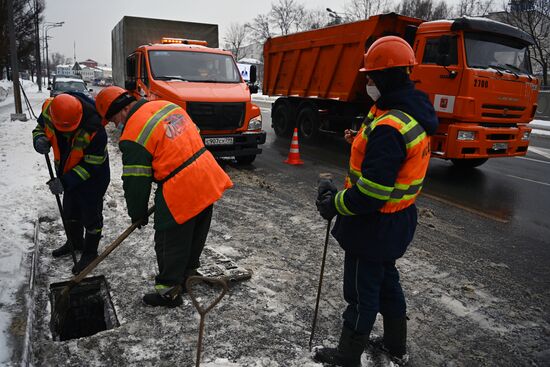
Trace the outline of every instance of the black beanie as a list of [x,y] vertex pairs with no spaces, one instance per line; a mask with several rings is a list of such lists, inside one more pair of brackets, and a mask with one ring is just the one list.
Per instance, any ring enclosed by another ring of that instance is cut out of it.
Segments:
[[127,93],[124,93],[112,102],[107,111],[105,117],[106,119],[110,119],[110,118],[118,113],[125,107],[136,100],[134,97]]
[[404,87],[410,84],[409,74],[407,73],[407,69],[403,67],[395,67],[397,68],[392,68],[368,72],[368,76],[373,80],[381,95],[387,94],[387,93]]

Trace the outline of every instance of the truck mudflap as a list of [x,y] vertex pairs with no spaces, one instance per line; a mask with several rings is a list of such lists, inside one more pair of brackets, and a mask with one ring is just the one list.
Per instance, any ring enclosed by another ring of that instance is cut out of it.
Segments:
[[[522,125],[515,127],[487,127],[476,125],[452,124],[448,126],[447,135],[436,135],[432,137],[431,146],[433,156],[449,159],[460,158],[482,158],[503,157],[522,156],[526,155],[529,143],[529,136],[532,128]],[[466,140],[465,137],[470,137],[473,132],[473,139]],[[460,134],[464,140],[458,139]]]
[[260,131],[258,132],[248,132],[240,134],[212,135],[202,135],[203,141],[206,147],[216,158],[229,157],[250,156],[259,154],[263,151],[258,146],[265,143],[266,139],[266,131]]

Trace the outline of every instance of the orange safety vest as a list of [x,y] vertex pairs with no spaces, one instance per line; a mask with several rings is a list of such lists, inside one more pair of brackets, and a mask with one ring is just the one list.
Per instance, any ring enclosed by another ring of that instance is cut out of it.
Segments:
[[212,154],[205,148],[197,128],[185,110],[175,104],[161,100],[147,102],[140,107],[128,120],[119,141],[133,141],[144,147],[152,156],[152,167],[136,166],[124,166],[123,175],[147,175],[151,173],[144,171],[152,169],[153,177],[156,182],[162,185],[162,194],[171,214],[179,225],[195,216],[220,198],[225,190],[233,186],[229,177],[218,164]]
[[[76,173],[84,180],[88,179],[90,175],[86,170],[79,166],[77,166],[84,157],[84,149],[87,148],[93,138],[96,134],[96,132],[91,133],[79,128],[72,134],[69,144],[71,146],[71,150],[63,168],[62,174],[66,173],[75,168]],[[61,157],[61,153],[58,145],[55,128],[51,120],[50,109],[52,100],[48,101],[42,112],[44,119],[44,133],[51,143],[54,155],[54,162],[57,170],[59,168]]]
[[[363,124],[353,142],[348,175],[345,182],[345,188],[349,189],[356,184],[361,193],[386,202],[379,211],[385,213],[392,213],[406,208],[413,204],[421,190],[430,159],[430,152],[429,139],[423,127],[411,116],[399,110],[393,110],[387,111],[379,110],[374,105],[369,112],[367,121]],[[362,177],[361,169],[366,150],[369,135],[376,127],[381,125],[390,125],[402,134],[406,145],[406,158],[399,170],[398,175],[393,187],[384,186]],[[345,190],[338,193],[335,198],[336,208],[341,215],[354,215],[351,211],[347,209],[343,201]]]

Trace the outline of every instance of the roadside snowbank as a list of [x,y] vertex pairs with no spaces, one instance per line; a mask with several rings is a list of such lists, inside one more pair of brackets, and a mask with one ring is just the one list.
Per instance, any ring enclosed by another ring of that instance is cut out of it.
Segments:
[[[16,300],[17,292],[25,281],[28,268],[27,259],[27,254],[32,250],[34,226],[39,214],[48,212],[54,207],[52,195],[46,191],[47,172],[42,169],[38,169],[40,161],[45,159],[29,148],[32,136],[31,132],[35,125],[35,120],[24,122],[10,120],[11,109],[5,108],[0,111],[0,172],[0,233],[0,364],[7,363],[11,357],[11,342],[8,337],[9,330],[13,329],[12,317],[15,312],[20,312],[22,302]],[[46,94],[36,92],[32,86],[24,83],[33,108],[39,107]],[[1,86],[11,85],[11,82],[1,81]]]

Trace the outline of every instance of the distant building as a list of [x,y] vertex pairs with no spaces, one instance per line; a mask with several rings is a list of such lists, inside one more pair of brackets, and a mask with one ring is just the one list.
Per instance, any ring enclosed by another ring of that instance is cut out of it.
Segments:
[[72,65],[68,65],[64,64],[66,65],[57,65],[56,68],[56,75],[62,75],[66,76],[69,75],[73,75],[73,67]]
[[95,79],[95,73],[96,69],[95,68],[87,67],[83,67],[79,72],[79,73],[84,81],[89,82]]
[[79,64],[85,65],[87,67],[92,68],[96,68],[98,66],[98,62],[95,62],[97,61],[91,59],[87,59],[87,60],[79,62]]
[[102,79],[107,79],[112,78],[112,68],[105,66],[99,66],[96,68],[102,71]]

